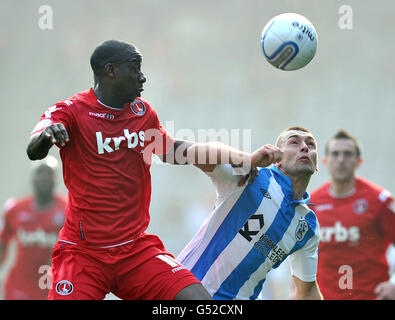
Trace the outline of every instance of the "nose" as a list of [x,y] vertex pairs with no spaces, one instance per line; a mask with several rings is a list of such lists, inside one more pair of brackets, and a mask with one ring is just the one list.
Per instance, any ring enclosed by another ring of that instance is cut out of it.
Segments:
[[301,151],[304,152],[308,152],[309,149],[308,148],[307,144],[303,141],[301,144]]
[[146,82],[147,80],[146,76],[141,72],[140,72],[139,76],[139,80],[142,84]]
[[337,159],[339,162],[343,162],[345,159],[344,153],[340,152],[337,158]]

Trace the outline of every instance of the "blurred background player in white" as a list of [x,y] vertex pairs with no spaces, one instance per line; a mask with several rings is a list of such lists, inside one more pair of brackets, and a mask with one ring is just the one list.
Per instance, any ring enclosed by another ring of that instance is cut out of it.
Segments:
[[217,191],[217,198],[214,210],[207,218],[194,237],[181,252],[177,258],[183,265],[191,270],[215,299],[223,300],[236,299],[257,299],[267,274],[273,268],[277,268],[289,255],[297,299],[321,299],[322,297],[316,282],[318,238],[318,223],[314,212],[307,206],[310,197],[306,190],[312,174],[317,170],[317,148],[315,139],[310,131],[301,127],[290,127],[283,131],[278,138],[275,146],[266,145],[252,154],[267,154],[266,163],[261,162],[258,166],[251,160],[251,166],[265,167],[274,164],[267,168],[260,168],[253,182],[243,186],[238,185],[239,179],[231,165],[195,165],[201,169],[212,179]]
[[[7,300],[19,300],[23,299],[34,300],[47,299],[49,289],[46,285],[49,281],[43,281],[40,288],[40,278],[45,276],[50,264],[53,247],[57,241],[58,233],[63,225],[66,202],[66,198],[55,193],[57,178],[58,162],[53,156],[49,156],[45,159],[34,164],[32,183],[33,194],[19,199],[11,199],[6,202],[0,234],[0,263],[2,268],[6,266],[7,257],[14,256],[7,273],[2,290],[3,298]],[[16,252],[11,253],[12,247],[16,247]],[[15,240],[16,245],[12,246]]]
[[323,295],[325,299],[395,299],[395,274],[389,282],[389,268],[386,253],[390,243],[395,243],[395,217],[393,196],[385,189],[355,174],[362,161],[360,145],[356,138],[344,130],[339,130],[327,141],[323,162],[329,172],[331,179],[316,190],[311,192],[311,199],[320,224],[320,239],[317,280]]

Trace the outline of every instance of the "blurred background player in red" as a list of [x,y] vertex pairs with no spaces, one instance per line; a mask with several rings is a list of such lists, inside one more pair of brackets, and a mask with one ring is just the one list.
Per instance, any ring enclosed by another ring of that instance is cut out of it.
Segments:
[[377,299],[395,299],[395,275],[390,276],[386,253],[391,242],[395,244],[395,217],[393,196],[385,189],[355,174],[362,161],[361,150],[358,140],[345,130],[339,130],[327,141],[323,162],[329,172],[331,180],[311,193],[311,199],[320,224],[320,238],[317,279],[320,288],[324,299],[356,299],[360,300]]
[[[45,276],[50,265],[53,247],[57,241],[58,233],[64,222],[66,198],[55,193],[58,164],[56,158],[50,156],[34,165],[33,178],[32,180],[33,194],[16,200],[11,199],[6,202],[0,237],[0,263],[3,268],[6,264],[6,257],[13,256],[13,261],[4,282],[3,293],[3,298],[7,300],[36,300],[47,299],[49,288],[45,286],[46,280],[40,286],[40,278]],[[10,251],[13,247],[11,240],[16,240],[16,251],[12,255]]]

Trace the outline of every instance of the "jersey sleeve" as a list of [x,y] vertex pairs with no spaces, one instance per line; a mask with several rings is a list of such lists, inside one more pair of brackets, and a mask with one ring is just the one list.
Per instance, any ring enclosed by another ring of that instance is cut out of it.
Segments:
[[45,128],[54,123],[62,123],[65,127],[67,132],[70,133],[73,125],[73,119],[72,115],[70,111],[70,106],[72,103],[68,100],[66,101],[57,103],[49,108],[45,112],[41,117],[39,121],[33,129],[30,135],[42,132]]
[[306,243],[304,247],[289,256],[289,260],[291,268],[291,273],[295,276],[301,280],[305,282],[312,282],[316,280],[317,267],[318,259],[318,248],[319,240],[318,235],[315,235]]
[[391,193],[387,190],[383,190],[378,197],[382,204],[379,213],[379,220],[380,226],[384,233],[384,236],[390,240],[391,242],[395,244],[395,204],[394,199]]
[[230,164],[223,164],[221,165],[216,165],[212,172],[204,172],[210,177],[215,189],[216,187],[217,198],[222,198],[227,196],[233,192],[237,190],[239,181],[242,176],[235,174],[235,172]]
[[152,125],[150,129],[145,131],[144,137],[145,145],[146,145],[145,149],[159,156],[166,154],[170,151],[175,141],[167,131],[161,124],[158,117],[156,112],[152,108]]
[[157,130],[158,130],[159,138],[159,148],[154,148],[153,151],[156,155],[162,155],[166,154],[170,151],[172,146],[173,146],[175,141],[161,124],[159,123]]

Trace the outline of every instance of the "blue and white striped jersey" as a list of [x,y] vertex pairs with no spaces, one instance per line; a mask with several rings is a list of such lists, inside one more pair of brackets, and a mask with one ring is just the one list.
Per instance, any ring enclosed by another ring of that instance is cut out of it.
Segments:
[[206,172],[211,178],[217,190],[217,198],[214,210],[206,219],[194,237],[182,251],[177,258],[184,266],[191,270],[215,299],[256,299],[261,290],[268,271],[277,267],[289,256],[292,274],[303,281],[310,282],[316,279],[319,237],[318,232],[319,226],[314,212],[308,208],[309,195],[306,191],[303,200],[293,200],[294,194],[290,178],[284,175],[274,166],[267,168],[261,168],[258,175],[252,184],[241,187],[236,186],[241,177],[233,174],[233,168],[229,165],[217,165],[213,172]]

